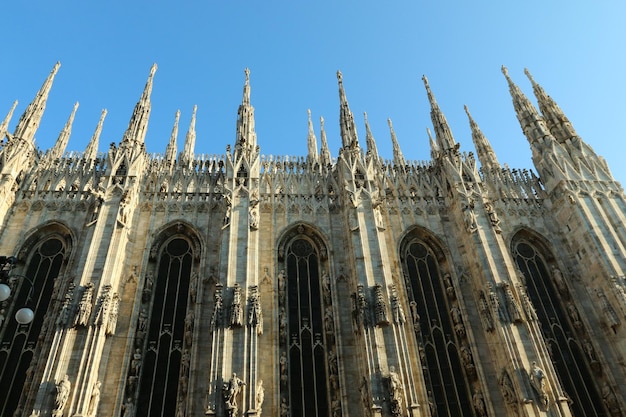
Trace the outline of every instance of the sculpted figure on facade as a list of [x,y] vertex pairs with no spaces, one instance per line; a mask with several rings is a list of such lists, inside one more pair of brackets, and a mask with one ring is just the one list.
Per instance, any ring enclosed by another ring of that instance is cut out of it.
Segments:
[[68,375],[65,375],[61,380],[56,383],[56,388],[55,407],[52,413],[54,417],[59,417],[63,416],[63,410],[69,398],[70,393],[71,389],[71,384]]
[[519,323],[523,322],[523,319],[520,308],[511,288],[509,284],[504,284],[503,289],[505,294],[507,310],[509,314],[510,319],[512,323]]
[[231,307],[230,322],[230,326],[242,326],[243,322],[243,310],[241,297],[241,289],[238,283],[235,283],[233,290],[233,299]]
[[555,264],[551,265],[551,269],[553,280],[557,289],[562,295],[566,295],[568,294],[567,285],[566,285],[564,277],[561,271]]
[[324,301],[326,305],[330,305],[331,303],[331,285],[330,278],[329,274],[325,271],[324,272],[321,279],[322,285],[322,290],[324,298]]
[[466,372],[469,377],[475,378],[476,374],[476,369],[474,364],[473,357],[471,351],[467,345],[463,344],[460,349],[461,358]]
[[466,330],[464,326],[460,309],[457,305],[453,305],[450,312],[454,326],[455,331],[459,338],[463,338],[466,334]]
[[141,368],[142,362],[142,357],[141,350],[137,348],[134,353],[131,362],[131,374],[139,377]]
[[485,294],[482,290],[480,293],[478,304],[481,320],[486,331],[491,332],[494,330],[494,326],[493,317],[486,298]]
[[418,308],[417,302],[413,300],[414,301],[410,301],[409,305],[411,310],[411,316],[414,329],[415,333],[419,333],[421,329],[420,322],[420,316],[418,313],[417,306]]
[[579,330],[581,329],[583,325],[581,321],[580,316],[576,307],[572,302],[568,302],[567,306],[567,310],[570,318],[575,328]]
[[146,275],[145,279],[144,288],[142,294],[142,302],[146,303],[150,301],[151,296],[153,288],[154,280],[154,278],[152,272],[148,272]]
[[184,322],[184,337],[186,346],[191,346],[192,342],[194,326],[195,316],[194,312],[190,309],[187,313]]
[[541,402],[544,407],[548,405],[548,399],[546,391],[546,385],[547,385],[545,372],[539,367],[534,360],[531,365],[530,376],[530,380],[531,384],[539,397]]
[[619,402],[615,394],[609,385],[605,382],[602,388],[602,394],[603,401],[611,416],[614,417],[622,416],[621,409]]
[[391,304],[393,319],[395,323],[401,325],[405,323],[406,319],[405,313],[401,303],[398,297],[397,292],[394,285],[392,291]]
[[485,209],[486,211],[492,226],[495,232],[499,234],[502,232],[500,225],[501,222],[497,215],[493,206],[490,201],[486,201],[485,204]]
[[123,405],[122,407],[123,413],[123,417],[134,417],[135,413],[135,406],[131,397],[128,397],[126,401]]
[[481,417],[485,417],[487,416],[487,412],[486,407],[482,393],[480,389],[476,389],[473,395],[472,399],[474,407],[478,416]]
[[465,225],[467,232],[471,233],[475,232],[478,228],[476,215],[474,211],[474,204],[472,199],[470,198],[467,203],[463,204],[463,217]]
[[214,332],[221,323],[221,318],[223,302],[222,295],[222,284],[217,284],[215,289],[214,296],[214,305],[211,317],[210,324],[210,331]]
[[452,300],[456,299],[456,294],[452,280],[451,274],[449,273],[445,273],[443,277],[444,284],[446,288],[446,292],[449,298]]
[[257,416],[261,416],[262,414],[262,407],[264,400],[265,394],[265,390],[263,384],[263,380],[259,380],[256,390],[256,403],[255,407],[257,412]]
[[237,401],[237,396],[241,390],[241,386],[245,385],[244,381],[239,378],[234,372],[228,382],[224,384],[223,389],[223,396],[225,405],[229,416],[233,417],[237,415],[238,408]]
[[403,415],[403,400],[404,402],[403,394],[404,388],[401,380],[399,376],[395,371],[395,367],[391,366],[389,371],[388,382],[389,391],[391,407],[391,414],[395,417],[399,417]]
[[97,409],[100,399],[100,393],[101,383],[102,382],[98,381],[94,383],[91,394],[87,413],[87,417],[95,417]]

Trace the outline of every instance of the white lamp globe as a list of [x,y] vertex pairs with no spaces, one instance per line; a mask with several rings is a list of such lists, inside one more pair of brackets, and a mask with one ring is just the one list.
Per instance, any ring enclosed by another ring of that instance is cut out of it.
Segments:
[[32,321],[34,317],[34,313],[30,308],[26,307],[25,307],[18,310],[15,316],[16,320],[19,324],[28,324]]
[[11,295],[11,291],[9,286],[5,284],[0,284],[0,302],[6,301],[10,296]]

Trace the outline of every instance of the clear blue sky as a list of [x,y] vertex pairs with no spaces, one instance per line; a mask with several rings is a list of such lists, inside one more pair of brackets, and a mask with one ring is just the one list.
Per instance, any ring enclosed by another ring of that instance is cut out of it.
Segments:
[[152,99],[152,113],[146,141],[148,152],[164,153],[177,108],[182,112],[178,143],[181,150],[194,103],[198,105],[196,153],[221,154],[234,140],[237,107],[241,100],[245,67],[251,70],[252,103],[255,107],[258,142],[263,154],[306,155],[307,109],[311,108],[319,141],[319,117],[324,115],[331,152],[335,157],[340,146],[336,70],[341,69],[349,103],[357,121],[362,146],[366,143],[362,113],[366,111],[382,157],[392,158],[387,118],[391,118],[406,159],[430,160],[426,127],[431,126],[428,103],[421,77],[425,73],[463,151],[474,151],[464,107],[465,103],[493,146],[500,161],[516,168],[532,168],[528,144],[517,122],[501,67],[506,64],[514,81],[531,97],[532,91],[522,69],[527,68],[564,110],[581,136],[601,155],[606,158],[617,180],[626,181],[624,122],[626,118],[626,85],[624,73],[626,30],[626,4],[622,1],[389,1],[177,1],[29,1],[4,2],[1,6],[3,42],[0,70],[0,119],[6,114],[15,98],[20,101],[10,131],[56,61],[62,64],[49,99],[48,106],[37,137],[37,145],[44,150],[53,145],[76,100],[80,103],[68,149],[82,151],[92,134],[103,107],[108,110],[99,148],[106,151],[109,143],[120,141],[153,62],[158,64]]

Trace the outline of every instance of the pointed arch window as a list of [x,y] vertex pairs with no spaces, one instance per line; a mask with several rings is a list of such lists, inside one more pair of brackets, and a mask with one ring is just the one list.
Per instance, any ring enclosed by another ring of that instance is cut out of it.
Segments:
[[287,346],[290,411],[293,417],[309,417],[330,415],[327,370],[327,354],[328,344],[325,340],[324,323],[324,309],[322,297],[319,254],[312,242],[305,237],[298,237],[287,246],[285,254],[286,284],[286,304],[288,320],[288,335]]
[[[43,357],[42,346],[38,346],[38,342],[51,301],[56,280],[61,274],[67,249],[65,240],[58,236],[47,236],[31,249],[27,262],[24,275],[13,275],[8,278],[14,294],[1,305],[5,319],[0,328],[0,384],[4,393],[0,397],[0,415],[13,415],[18,406],[22,392],[29,394],[24,384],[29,384],[28,377],[32,373],[31,362],[37,350],[37,355]],[[35,312],[33,322],[27,324],[19,324],[14,318],[16,310],[26,305]]]
[[543,335],[547,343],[556,372],[564,389],[573,401],[569,406],[576,417],[582,417],[603,416],[607,415],[602,407],[603,401],[593,381],[597,379],[590,371],[588,360],[581,347],[581,341],[577,339],[575,330],[568,319],[568,313],[551,274],[548,269],[549,264],[544,257],[548,254],[547,250],[541,250],[529,240],[518,238],[513,244],[513,254],[517,265],[526,278],[526,287],[528,295],[536,311]]
[[[138,391],[136,397],[136,416],[175,416],[179,393],[180,370],[184,351],[187,347],[185,339],[185,322],[187,317],[188,297],[193,266],[193,254],[192,247],[187,239],[178,236],[172,238],[162,245],[154,275],[156,275],[152,295],[151,306],[147,326],[147,335],[143,348],[137,347],[130,366],[129,379],[139,378]],[[127,393],[132,399],[133,387],[127,384]]]
[[403,246],[401,256],[407,284],[407,290],[413,316],[415,335],[422,350],[422,365],[426,367],[425,378],[430,391],[429,396],[435,407],[437,416],[474,416],[470,393],[470,382],[466,374],[459,354],[462,341],[455,326],[457,324],[450,313],[453,306],[448,302],[442,268],[431,245],[415,236]]

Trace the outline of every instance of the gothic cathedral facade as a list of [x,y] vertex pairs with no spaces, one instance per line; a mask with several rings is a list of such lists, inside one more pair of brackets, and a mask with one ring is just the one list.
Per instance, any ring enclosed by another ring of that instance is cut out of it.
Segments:
[[[57,64],[10,134],[8,127],[15,105],[0,125],[0,255],[0,280],[12,292],[0,306],[0,416],[131,417],[242,417],[367,417],[626,416],[626,202],[623,188],[613,177],[605,161],[577,134],[564,113],[528,72],[538,104],[538,110],[504,71],[520,125],[530,144],[535,170],[515,170],[499,163],[493,149],[466,108],[476,153],[462,153],[425,78],[434,132],[430,139],[431,161],[418,163],[405,160],[390,124],[394,160],[382,161],[366,119],[365,148],[361,146],[339,71],[341,149],[331,157],[321,119],[320,148],[309,116],[308,156],[298,158],[262,156],[257,142],[248,70],[236,128],[236,142],[221,156],[194,155],[195,111],[180,154],[177,149],[178,113],[165,155],[148,156],[144,144],[156,65],[152,69],[122,140],[103,153],[96,152],[105,111],[85,152],[66,152],[76,106],[52,149],[42,152],[33,141],[57,70]],[[26,305],[35,312],[31,323],[17,322],[15,312]]]

